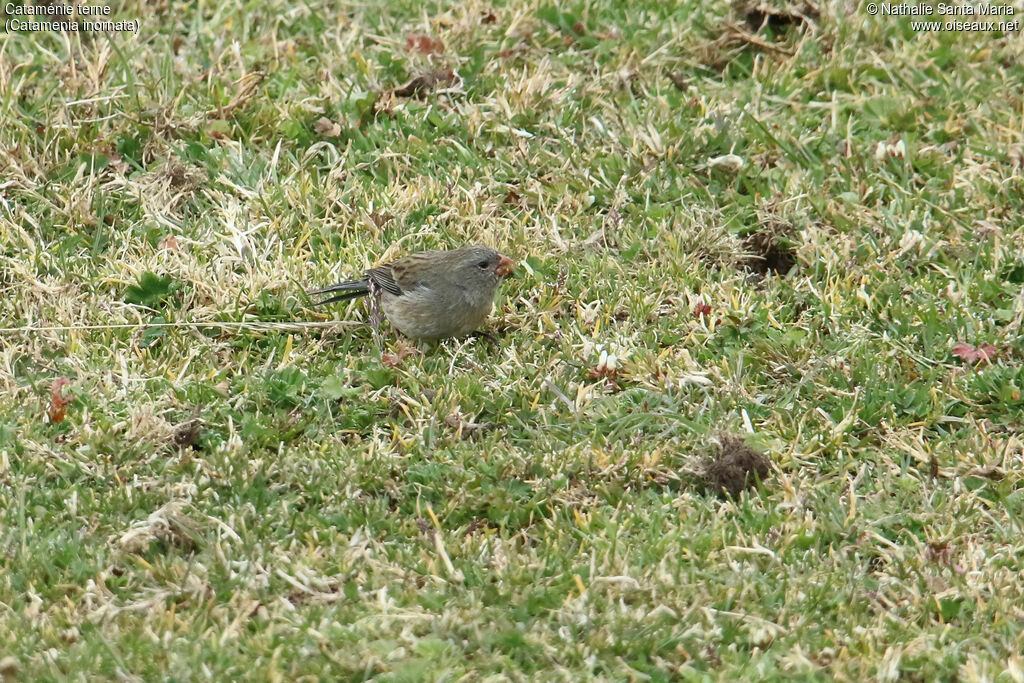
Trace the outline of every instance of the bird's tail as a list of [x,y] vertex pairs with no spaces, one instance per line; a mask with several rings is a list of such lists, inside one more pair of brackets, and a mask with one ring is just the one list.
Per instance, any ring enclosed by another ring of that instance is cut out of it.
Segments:
[[318,302],[317,305],[323,305],[336,302],[344,301],[364,296],[369,293],[369,282],[365,279],[342,282],[310,292],[311,296],[327,294],[341,293]]

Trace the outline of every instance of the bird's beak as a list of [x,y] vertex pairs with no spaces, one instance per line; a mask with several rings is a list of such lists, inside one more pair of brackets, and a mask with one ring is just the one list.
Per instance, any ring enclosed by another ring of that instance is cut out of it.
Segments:
[[517,265],[515,261],[505,256],[502,255],[496,267],[495,272],[498,276],[504,278],[511,274],[515,269]]

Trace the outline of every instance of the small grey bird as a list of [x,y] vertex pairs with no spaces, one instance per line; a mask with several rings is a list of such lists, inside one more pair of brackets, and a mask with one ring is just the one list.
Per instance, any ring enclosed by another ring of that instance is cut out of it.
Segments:
[[310,295],[337,294],[317,303],[321,305],[371,295],[378,295],[381,309],[389,321],[403,334],[411,338],[429,340],[467,335],[480,327],[492,311],[495,293],[500,282],[515,269],[515,262],[492,248],[474,245],[450,251],[423,251],[367,270],[362,279],[343,282],[311,292]]

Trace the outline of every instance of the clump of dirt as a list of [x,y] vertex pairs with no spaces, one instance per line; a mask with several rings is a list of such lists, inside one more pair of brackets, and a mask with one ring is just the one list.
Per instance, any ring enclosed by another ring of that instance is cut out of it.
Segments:
[[172,442],[175,447],[182,448],[189,448],[196,450],[200,450],[199,440],[202,433],[202,423],[199,419],[194,419],[177,425],[174,429],[172,437]]
[[747,251],[751,253],[744,264],[747,270],[759,275],[766,275],[770,273],[778,275],[785,275],[796,265],[797,261],[794,247],[786,243],[776,231],[769,230],[756,232],[746,237],[745,244]]
[[742,241],[746,254],[742,264],[749,272],[762,277],[771,274],[786,276],[797,264],[797,246],[799,242],[799,230],[787,212],[793,209],[781,205],[777,198],[766,202],[756,210],[757,223]]
[[160,174],[172,190],[183,193],[191,194],[201,188],[207,179],[206,173],[198,167],[187,166],[176,159],[170,159],[163,168]]
[[189,514],[191,507],[189,503],[181,500],[172,500],[149,515],[147,519],[136,522],[116,540],[118,545],[127,552],[139,554],[150,548],[152,542],[162,543],[167,547],[178,547],[190,553],[198,549],[202,536],[200,523]]
[[370,107],[369,112],[372,118],[382,114],[391,116],[397,100],[404,98],[423,99],[435,91],[451,86],[458,81],[458,76],[449,68],[445,67],[426,71],[420,73],[398,87],[384,91],[377,95]]
[[198,166],[186,164],[172,157],[159,165],[152,171],[145,174],[140,180],[144,187],[147,201],[175,211],[192,202],[208,182],[208,174],[204,169]]
[[738,0],[733,3],[732,14],[708,33],[716,37],[704,43],[696,45],[693,53],[702,67],[715,71],[722,71],[741,53],[751,50],[777,56],[792,57],[796,50],[784,40],[774,40],[773,35],[786,33],[790,30],[801,31],[811,24],[820,14],[815,2],[794,3],[784,0],[769,2],[762,0]]
[[457,80],[455,73],[450,68],[441,68],[420,73],[405,83],[385,93],[395,97],[412,98],[421,98],[441,87],[445,87],[453,83]]
[[734,4],[734,9],[738,15],[744,18],[751,31],[759,31],[765,28],[775,31],[781,31],[791,27],[800,27],[819,17],[820,12],[817,6],[812,2],[794,3],[773,3],[761,1],[741,0]]
[[719,453],[710,460],[701,477],[707,489],[736,498],[744,489],[753,488],[766,479],[771,469],[771,463],[765,455],[746,444],[739,436],[723,436]]

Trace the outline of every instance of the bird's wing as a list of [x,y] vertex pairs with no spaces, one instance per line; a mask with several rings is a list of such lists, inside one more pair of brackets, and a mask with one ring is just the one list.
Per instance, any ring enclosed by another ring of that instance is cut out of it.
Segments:
[[422,287],[429,287],[428,280],[437,263],[438,252],[420,252],[387,264],[375,267],[366,271],[363,279],[340,283],[309,293],[313,295],[339,292],[343,293],[320,303],[340,301],[365,295],[369,292],[371,285],[394,296],[401,296],[409,291]]
[[387,269],[390,280],[398,289],[392,293],[407,293],[413,290],[421,288],[431,289],[437,284],[438,278],[442,278],[449,274],[450,264],[447,252],[429,251],[415,253],[395,261],[380,268]]
[[379,288],[397,296],[403,295],[403,289],[396,280],[395,274],[393,271],[394,265],[388,264],[369,269],[366,273],[366,278]]

